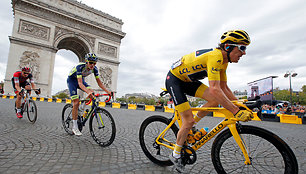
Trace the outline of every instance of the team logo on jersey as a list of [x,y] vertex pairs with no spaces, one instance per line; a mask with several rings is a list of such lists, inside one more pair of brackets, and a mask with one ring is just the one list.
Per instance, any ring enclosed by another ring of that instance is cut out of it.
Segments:
[[201,55],[205,53],[213,50],[214,49],[201,49],[203,50],[198,50],[194,53],[196,53],[196,57]]
[[168,77],[165,79],[169,80],[170,78],[170,76],[166,76]]
[[217,68],[212,67],[211,72],[211,73],[215,74],[220,71],[222,70]]

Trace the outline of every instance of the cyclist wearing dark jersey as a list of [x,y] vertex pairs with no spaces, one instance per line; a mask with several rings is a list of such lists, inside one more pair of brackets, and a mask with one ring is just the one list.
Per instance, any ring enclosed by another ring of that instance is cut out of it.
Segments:
[[[186,94],[192,96],[199,97],[207,100],[207,103],[202,106],[205,107],[215,107],[220,104],[235,115],[235,117],[241,121],[246,121],[252,118],[252,113],[244,110],[241,110],[230,101],[237,100],[227,84],[226,70],[229,62],[237,63],[239,61],[240,57],[246,54],[246,46],[250,44],[250,39],[247,33],[242,30],[235,30],[233,31],[229,31],[224,33],[221,38],[221,42],[216,49],[207,49],[199,50],[184,56],[178,61],[173,64],[166,78],[166,87],[174,101],[175,107],[182,117],[183,122],[177,135],[177,139],[174,151],[169,156],[170,160],[174,163],[177,170],[182,171],[184,170],[184,165],[181,159],[181,150],[189,132],[200,119],[207,115],[207,112],[198,112],[196,116],[193,116],[191,109],[187,99]],[[199,80],[203,79],[208,76],[209,87],[200,82]]]
[[[21,111],[21,100],[22,94],[20,93],[21,91],[21,87],[27,90],[31,90],[31,87],[32,86],[33,89],[36,89],[33,78],[30,68],[26,67],[24,67],[23,66],[22,71],[18,71],[13,74],[12,81],[12,85],[14,89],[14,91],[17,97],[16,100],[16,111],[17,109],[16,115],[18,118],[22,118]],[[41,93],[37,90],[35,90],[35,93],[37,94]],[[26,80],[29,79],[30,81],[30,83]],[[31,94],[31,91],[28,92]],[[29,85],[31,84],[31,86]]]
[[92,73],[94,73],[95,78],[99,87],[109,94],[112,95],[111,91],[107,90],[105,86],[103,85],[101,79],[100,81],[98,70],[96,66],[97,58],[95,54],[89,53],[85,55],[86,62],[84,63],[80,63],[73,68],[69,74],[67,80],[67,82],[70,94],[73,104],[72,114],[73,120],[73,125],[72,130],[74,134],[79,136],[83,134],[79,131],[77,124],[77,120],[79,103],[79,97],[77,93],[77,89],[80,89],[88,94],[90,98],[94,98],[93,93],[94,92],[89,85],[85,82],[84,78]]

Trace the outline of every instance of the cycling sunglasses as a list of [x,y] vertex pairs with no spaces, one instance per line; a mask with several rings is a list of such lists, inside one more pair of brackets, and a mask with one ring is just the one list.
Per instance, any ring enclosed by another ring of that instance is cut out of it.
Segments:
[[241,52],[245,52],[247,48],[245,45],[231,44],[227,44],[229,45],[238,47],[238,48]]
[[96,64],[96,62],[90,61],[87,62],[90,64]]
[[29,74],[31,73],[27,72],[23,72],[23,73],[28,75]]

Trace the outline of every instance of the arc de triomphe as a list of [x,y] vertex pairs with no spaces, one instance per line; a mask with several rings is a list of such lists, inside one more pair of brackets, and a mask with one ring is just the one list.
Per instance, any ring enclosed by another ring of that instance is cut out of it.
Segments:
[[[11,79],[15,71],[20,70],[20,67],[27,66],[31,68],[37,86],[42,89],[42,96],[51,96],[51,92],[54,68],[55,56],[59,49],[65,49],[70,50],[78,56],[80,62],[84,61],[85,53],[92,52],[96,53],[99,58],[97,65],[101,79],[107,88],[113,91],[117,90],[117,83],[119,60],[119,56],[121,40],[126,35],[122,30],[123,21],[119,19],[90,7],[75,0],[12,0],[12,4],[14,15],[14,22],[12,34],[9,38],[10,42],[10,47],[5,79],[5,93],[13,93],[13,89],[11,83]],[[93,76],[91,74],[86,81],[95,89],[99,89]],[[68,76],[68,74],[63,74],[63,76]]]

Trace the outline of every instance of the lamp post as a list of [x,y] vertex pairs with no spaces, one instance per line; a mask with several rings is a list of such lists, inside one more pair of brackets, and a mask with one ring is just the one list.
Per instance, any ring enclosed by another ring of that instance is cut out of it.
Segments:
[[285,78],[289,77],[290,89],[290,102],[292,106],[292,90],[291,81],[291,77],[293,77],[297,76],[297,73],[289,71],[288,70],[284,76]]

